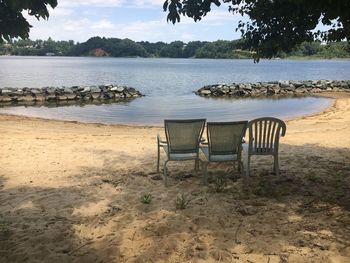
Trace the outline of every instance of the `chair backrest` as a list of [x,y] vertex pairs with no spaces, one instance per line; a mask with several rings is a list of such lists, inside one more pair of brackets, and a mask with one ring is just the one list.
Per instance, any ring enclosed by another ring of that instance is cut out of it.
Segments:
[[200,140],[201,139],[205,124],[206,119],[190,119],[186,120],[165,120],[164,123],[166,137],[167,139],[169,154],[180,153],[198,153]]
[[282,120],[275,118],[269,117],[264,118],[260,118],[252,120],[248,123],[249,135],[249,153],[260,154],[260,155],[271,154],[278,152],[279,140],[280,136],[285,136],[286,130],[286,124]]
[[225,155],[236,154],[240,153],[242,142],[247,126],[248,122],[246,121],[241,121],[237,122],[207,122],[207,133],[209,153],[209,159],[213,155]]

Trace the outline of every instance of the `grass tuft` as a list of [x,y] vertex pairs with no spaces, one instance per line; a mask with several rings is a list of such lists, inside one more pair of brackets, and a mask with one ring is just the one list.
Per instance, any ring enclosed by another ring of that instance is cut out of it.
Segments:
[[141,203],[146,204],[150,204],[152,202],[153,198],[154,197],[150,194],[143,194],[140,199]]
[[186,209],[189,205],[191,200],[189,200],[187,196],[183,193],[180,194],[182,195],[178,195],[176,201],[176,209],[182,209],[180,210]]

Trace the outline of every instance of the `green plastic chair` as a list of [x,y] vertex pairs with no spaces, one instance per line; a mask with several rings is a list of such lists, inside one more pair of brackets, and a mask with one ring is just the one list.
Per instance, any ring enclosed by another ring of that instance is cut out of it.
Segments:
[[159,172],[160,160],[160,150],[162,147],[166,154],[166,159],[164,163],[164,183],[167,187],[167,163],[170,161],[182,161],[195,160],[195,171],[198,171],[199,165],[199,146],[203,132],[205,124],[206,119],[190,119],[188,120],[165,120],[164,123],[166,139],[165,141],[161,139],[160,135],[158,133],[157,140],[157,148],[158,152],[157,165],[157,172]]
[[245,132],[247,127],[248,121],[242,121],[238,122],[207,122],[207,137],[208,141],[207,145],[203,144],[200,148],[204,155],[206,159],[202,162],[203,170],[202,168],[204,183],[207,184],[207,168],[210,162],[233,162],[233,164],[238,163],[238,169],[243,171],[243,165],[241,153],[242,153],[242,143]]
[[274,170],[277,175],[279,175],[279,158],[278,154],[279,150],[279,142],[280,136],[285,136],[286,132],[286,124],[281,120],[276,118],[268,117],[251,120],[248,124],[249,136],[248,154],[247,163],[247,176],[249,176],[250,166],[250,162],[251,156],[256,155],[272,155],[274,158]]

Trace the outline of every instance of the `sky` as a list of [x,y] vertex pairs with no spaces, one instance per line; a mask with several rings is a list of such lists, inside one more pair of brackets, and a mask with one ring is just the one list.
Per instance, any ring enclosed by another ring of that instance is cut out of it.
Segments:
[[128,38],[137,41],[143,40],[153,42],[161,41],[168,42],[179,40],[186,42],[197,40],[214,41],[220,39],[231,40],[240,38],[240,33],[235,31],[239,21],[243,18],[237,15],[233,16],[228,10],[228,5],[223,5],[218,8],[215,7],[204,19],[196,23],[191,19],[184,17],[181,18],[181,22],[174,25],[166,20],[167,13],[162,10],[164,0],[58,0],[58,6],[54,9],[49,8],[50,16],[48,20],[42,20],[38,21],[34,18],[26,15],[30,24],[33,26],[30,32],[30,39],[47,39],[50,37],[55,40],[73,40],[77,42],[83,42],[94,36],[122,38]]

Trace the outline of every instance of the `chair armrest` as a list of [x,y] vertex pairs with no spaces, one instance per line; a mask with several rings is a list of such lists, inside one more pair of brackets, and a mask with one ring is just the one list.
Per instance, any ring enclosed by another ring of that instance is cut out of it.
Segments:
[[167,141],[163,141],[161,138],[160,134],[157,134],[157,141],[159,146],[162,146],[167,144]]

